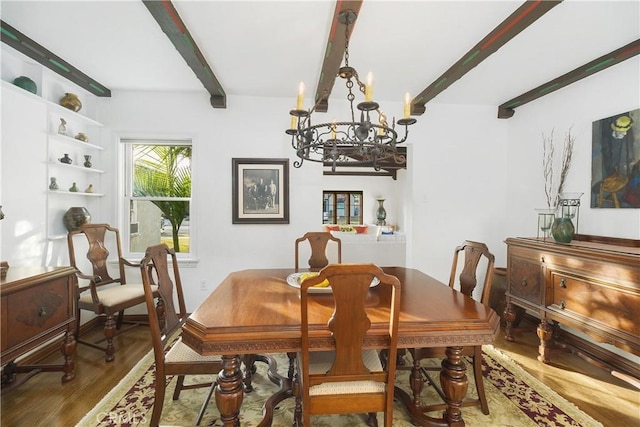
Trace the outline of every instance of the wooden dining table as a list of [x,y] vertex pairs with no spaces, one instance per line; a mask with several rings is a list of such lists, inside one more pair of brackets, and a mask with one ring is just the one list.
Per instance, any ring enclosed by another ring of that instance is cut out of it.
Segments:
[[[222,355],[223,367],[218,376],[215,399],[224,426],[239,426],[239,416],[244,394],[244,385],[241,365],[244,355],[258,354],[293,353],[301,350],[300,300],[299,290],[286,280],[294,269],[254,269],[230,273],[189,317],[183,326],[183,341],[201,355]],[[404,402],[415,424],[431,426],[464,426],[461,409],[468,385],[466,366],[461,355],[463,346],[473,346],[493,343],[499,332],[499,317],[492,309],[470,298],[416,269],[400,267],[382,267],[386,273],[398,277],[402,285],[401,308],[398,341],[398,348],[447,347],[440,375],[446,397],[447,407],[440,418],[429,417],[420,410],[417,402],[403,390],[396,386],[395,395]],[[383,319],[389,314],[376,309],[391,297],[382,287],[371,287],[367,302],[371,325],[364,347],[383,349],[388,343]],[[314,328],[314,337],[310,348],[321,350],[331,349],[334,345],[326,323],[318,321]],[[273,404],[292,396],[290,379],[280,378],[281,390],[265,403],[265,418],[262,425],[270,425]],[[315,294],[310,311],[318,310],[319,318],[333,311],[333,297],[329,294]]]

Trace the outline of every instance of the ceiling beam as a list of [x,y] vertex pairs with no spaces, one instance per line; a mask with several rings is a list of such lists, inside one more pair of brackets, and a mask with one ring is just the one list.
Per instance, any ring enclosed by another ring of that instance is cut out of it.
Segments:
[[559,4],[563,0],[528,0],[523,4],[469,51],[459,60],[413,99],[411,103],[411,115],[422,115],[426,109],[425,104],[486,59],[513,38],[544,15],[551,9]]
[[[345,24],[338,22],[338,17],[343,10],[353,10],[357,15],[364,0],[345,1],[337,1],[324,57],[324,61],[321,70],[315,95],[315,111],[322,112],[327,112],[328,108],[328,99],[330,95],[344,57],[346,41]],[[351,24],[349,30],[351,35],[355,24]]]
[[211,105],[215,108],[226,108],[226,95],[219,81],[214,74],[190,33],[170,0],[142,0],[145,5],[164,32],[207,90],[211,95],[210,99]]
[[619,63],[639,54],[640,52],[640,38],[618,49],[596,59],[559,77],[545,83],[527,92],[504,103],[498,107],[498,118],[509,118],[513,116],[515,112],[515,108],[560,89],[575,82]]
[[95,95],[101,97],[111,97],[111,91],[107,88],[78,69],[25,35],[5,22],[0,20],[1,41],[25,55]]

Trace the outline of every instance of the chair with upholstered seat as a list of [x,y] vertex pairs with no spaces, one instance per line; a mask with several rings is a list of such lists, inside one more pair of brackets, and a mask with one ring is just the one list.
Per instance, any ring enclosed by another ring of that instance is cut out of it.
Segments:
[[[199,425],[216,382],[218,373],[222,370],[222,360],[220,356],[202,356],[182,342],[180,335],[182,326],[188,316],[186,309],[177,260],[174,250],[163,244],[148,247],[140,265],[151,332],[155,362],[155,387],[154,404],[150,423],[152,427],[158,426],[163,406],[168,376],[177,375],[177,380],[172,400],[177,400],[182,390],[204,387],[210,387],[209,394],[204,401],[195,424]],[[202,375],[211,374],[211,382],[184,385],[185,375]],[[163,310],[154,310],[154,299],[156,292],[163,308]],[[172,262],[171,274],[169,268],[169,258]],[[177,311],[175,305],[176,299],[178,304]]]
[[[401,286],[397,277],[386,274],[374,264],[330,264],[319,272],[318,276],[306,279],[301,284],[301,307],[302,351],[298,354],[294,388],[296,399],[295,418],[297,425],[310,426],[310,415],[327,414],[368,413],[370,422],[377,426],[376,412],[384,412],[385,426],[391,427],[396,363]],[[383,342],[389,355],[389,361],[383,369],[377,350],[363,348],[368,338],[375,334],[375,343]],[[328,303],[326,295],[318,296],[308,292],[326,280],[331,291],[333,303]],[[330,335],[319,335],[317,324],[328,324]],[[317,351],[317,346],[327,346],[328,342],[335,345],[335,351]],[[373,296],[380,303],[372,304],[368,302]],[[371,289],[373,280],[379,280],[379,284]],[[323,302],[315,303],[315,298],[323,298]]]
[[[114,353],[113,338],[117,330],[123,331],[122,326],[124,314],[124,310],[145,303],[144,291],[139,279],[136,283],[128,283],[125,274],[125,267],[139,267],[139,264],[131,263],[122,257],[120,238],[118,229],[107,224],[84,224],[79,228],[68,233],[67,239],[70,263],[77,271],[78,283],[76,308],[77,318],[75,335],[77,342],[105,351],[106,362],[114,361]],[[104,333],[106,340],[105,346],[79,339],[80,310],[87,310],[101,316],[105,316]],[[76,255],[85,251],[89,265],[84,264]],[[117,265],[117,274],[112,277],[108,267],[110,263]],[[84,274],[83,270],[92,269],[92,274]],[[86,236],[86,241],[79,236]],[[113,318],[117,314],[117,321]]]
[[[457,283],[459,284],[458,289],[464,294],[471,297],[477,285],[477,272],[480,265],[487,265],[484,274],[484,280],[480,300],[483,304],[488,305],[490,296],[490,290],[494,268],[494,255],[490,253],[488,247],[483,243],[470,241],[466,241],[455,249],[449,284],[450,288],[455,288]],[[444,359],[444,348],[418,348],[409,350],[413,359],[412,378],[419,378],[433,386],[444,401],[444,394],[437,382],[429,376],[428,371],[435,371],[440,372],[440,366],[429,368],[420,365],[422,359],[431,358]],[[463,406],[479,405],[486,416],[490,413],[484,389],[482,373],[482,346],[463,347],[463,356],[470,357],[472,361],[473,372],[478,399],[469,399],[463,402]],[[443,404],[424,405],[422,409],[426,412],[443,409],[447,406]],[[413,398],[418,401],[423,383],[417,382],[419,390]],[[459,268],[459,255],[462,251],[464,257],[461,270]],[[458,282],[456,282],[456,273],[460,271]]]
[[334,242],[337,248],[337,263],[342,263],[341,252],[341,240],[332,235],[330,232],[307,232],[305,235],[297,239],[295,243],[295,271],[299,272],[299,253],[300,244],[305,241],[308,241],[311,249],[311,255],[308,261],[310,271],[317,271],[329,264],[329,260],[327,256],[327,250],[329,242]]

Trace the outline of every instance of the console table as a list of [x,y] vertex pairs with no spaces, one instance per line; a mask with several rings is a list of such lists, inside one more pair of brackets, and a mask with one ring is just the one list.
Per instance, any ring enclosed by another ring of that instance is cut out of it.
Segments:
[[[70,381],[75,377],[73,356],[76,345],[74,337],[74,330],[76,318],[75,307],[75,269],[71,267],[10,267],[0,282],[1,339],[0,358],[2,365],[2,387],[17,385],[16,373],[28,373],[22,382],[39,372],[63,371],[62,382]],[[65,363],[58,365],[17,365],[15,359],[55,338],[64,333],[61,349]]]
[[512,323],[515,318],[514,305],[533,311],[540,316],[541,321],[537,329],[540,343],[538,360],[548,363],[551,338],[557,338],[554,327],[559,323],[584,332],[599,342],[611,344],[635,355],[640,355],[640,240],[623,239],[581,235],[577,235],[569,244],[556,243],[552,240],[529,238],[509,238],[505,241],[508,247],[506,306],[504,315],[507,322],[505,339],[513,342]]

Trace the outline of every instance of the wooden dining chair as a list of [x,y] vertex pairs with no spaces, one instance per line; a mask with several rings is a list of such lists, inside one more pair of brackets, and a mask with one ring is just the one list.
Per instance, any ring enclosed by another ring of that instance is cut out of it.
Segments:
[[[119,233],[118,229],[107,224],[84,224],[79,228],[68,233],[67,239],[70,263],[77,271],[78,285],[76,306],[77,318],[75,334],[77,342],[105,351],[105,359],[108,363],[114,360],[114,351],[113,338],[117,330],[121,332],[129,328],[122,329],[124,310],[145,303],[144,291],[140,280],[135,283],[127,283],[124,267],[139,267],[139,264],[132,263],[123,258]],[[80,340],[80,310],[86,310],[105,317],[104,330],[106,345]],[[108,267],[112,263],[117,265],[117,273],[112,277]],[[85,251],[89,264],[84,263],[76,255]],[[80,238],[81,234],[86,237],[86,241]],[[91,275],[84,272],[90,268]],[[137,322],[130,326],[141,324]],[[117,320],[113,318],[117,314]]]
[[[186,320],[187,314],[176,254],[173,249],[168,248],[166,244],[148,247],[140,265],[146,304],[148,312],[155,362],[155,389],[153,409],[150,423],[151,427],[158,426],[163,407],[168,376],[178,376],[172,400],[177,400],[182,390],[204,387],[209,387],[209,393],[200,410],[195,425],[199,425],[216,383],[217,375],[222,369],[222,360],[220,356],[202,356],[182,342],[180,334],[182,325]],[[184,384],[185,375],[203,375],[211,375],[212,382]],[[155,298],[156,293],[163,307],[163,310],[156,310]],[[171,264],[171,273],[169,267],[169,259]],[[179,306],[175,308],[175,300]]]
[[311,250],[311,255],[308,261],[310,271],[317,271],[329,264],[329,260],[327,257],[327,248],[330,241],[334,242],[337,246],[337,263],[342,263],[341,252],[341,240],[332,235],[330,232],[308,232],[295,241],[295,271],[299,272],[299,248],[301,243],[308,240]]
[[[480,299],[483,304],[488,306],[495,260],[494,255],[490,253],[488,247],[483,243],[471,241],[466,241],[455,249],[449,284],[450,288],[456,288],[456,283],[459,291],[466,295],[471,297],[477,285],[477,273],[483,256],[486,263],[486,270],[484,274],[484,281]],[[427,358],[436,358],[441,360],[445,357],[444,348],[425,348],[409,349],[413,359],[412,378],[421,378],[422,382],[418,381],[416,385],[418,389],[414,394],[414,400],[418,403],[424,382],[434,387],[444,402],[445,396],[439,384],[429,376],[428,371],[441,371],[441,366],[427,367],[421,365],[421,360]],[[489,415],[489,410],[484,388],[482,372],[482,345],[463,347],[463,356],[471,358],[476,389],[478,398],[464,401],[463,406],[479,405],[484,415]],[[422,405],[422,411],[429,412],[446,408],[446,404]],[[461,270],[459,266],[459,253],[464,255]],[[457,283],[456,278],[458,270],[460,272]]]
[[[401,285],[397,277],[386,274],[374,264],[330,264],[319,272],[318,276],[304,280],[301,284],[301,307],[302,349],[297,358],[297,369],[294,382],[294,393],[296,397],[295,422],[297,426],[311,426],[310,415],[328,414],[369,413],[369,423],[377,425],[376,412],[384,412],[385,426],[392,427],[394,383],[395,377]],[[364,349],[365,336],[376,334],[376,342],[384,343],[389,355],[389,361],[383,369],[377,350]],[[308,290],[328,279],[332,302],[326,301],[327,295],[310,294]],[[331,333],[331,337],[318,336],[317,323],[326,323]],[[368,304],[368,298],[373,292],[381,304]],[[334,344],[335,351],[319,351],[315,348]],[[369,289],[375,277],[381,283],[373,289]],[[313,300],[317,298],[324,298],[319,307]],[[371,317],[376,318],[373,328]]]

